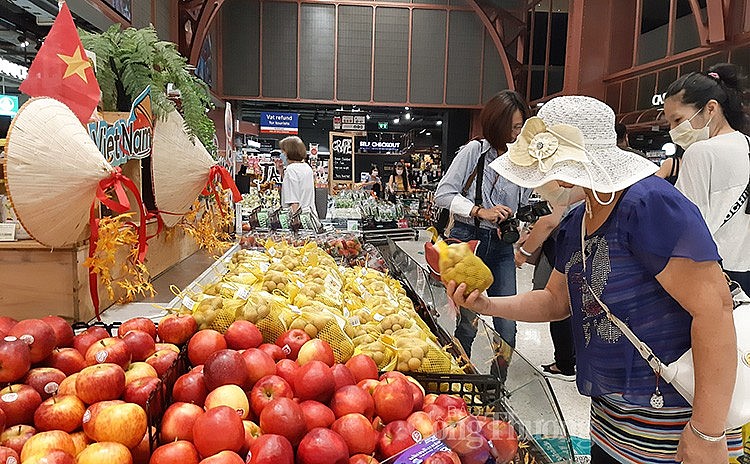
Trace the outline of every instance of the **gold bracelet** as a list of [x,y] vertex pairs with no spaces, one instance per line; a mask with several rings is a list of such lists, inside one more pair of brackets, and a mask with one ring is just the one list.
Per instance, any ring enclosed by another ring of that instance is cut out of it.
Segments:
[[705,441],[713,443],[719,442],[726,438],[726,432],[722,433],[722,435],[717,437],[705,434],[695,428],[690,420],[688,423],[692,432],[699,438]]

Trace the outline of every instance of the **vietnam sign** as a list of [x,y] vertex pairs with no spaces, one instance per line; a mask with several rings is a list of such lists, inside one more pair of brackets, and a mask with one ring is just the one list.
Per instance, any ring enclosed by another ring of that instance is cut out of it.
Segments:
[[298,114],[294,113],[278,113],[262,112],[260,123],[261,129],[261,133],[294,135],[298,134]]

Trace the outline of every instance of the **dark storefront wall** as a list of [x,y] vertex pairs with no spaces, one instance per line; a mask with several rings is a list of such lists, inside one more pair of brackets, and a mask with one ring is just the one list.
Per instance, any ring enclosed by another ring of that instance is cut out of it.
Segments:
[[459,0],[435,0],[433,5],[422,7],[396,2],[370,6],[249,0],[227,0],[220,11],[220,35],[223,39],[221,93],[228,99],[256,99],[282,101],[353,103],[378,105],[479,107],[494,94],[508,86],[500,55],[477,15]]

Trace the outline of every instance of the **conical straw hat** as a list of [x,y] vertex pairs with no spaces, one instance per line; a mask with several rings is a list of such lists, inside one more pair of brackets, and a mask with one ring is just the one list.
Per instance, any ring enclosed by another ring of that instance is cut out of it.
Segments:
[[89,221],[89,213],[99,182],[108,177],[113,171],[73,112],[64,104],[50,98],[33,98],[18,111],[9,132],[6,146],[5,171],[6,188],[19,221],[32,237],[43,245],[54,248],[74,244],[80,239]]
[[168,115],[167,119],[158,121],[154,130],[154,138],[152,158],[152,176],[153,188],[156,204],[167,227],[171,227],[178,223],[184,213],[188,212],[191,206],[207,184],[210,168],[216,163],[199,140],[191,141],[189,136],[184,129],[185,122],[178,112],[174,111]]

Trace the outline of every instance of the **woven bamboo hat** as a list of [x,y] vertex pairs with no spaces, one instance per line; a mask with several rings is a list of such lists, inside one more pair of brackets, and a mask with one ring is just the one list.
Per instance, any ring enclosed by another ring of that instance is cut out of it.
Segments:
[[5,151],[4,169],[7,192],[17,217],[30,236],[42,244],[52,248],[68,246],[80,240],[89,222],[89,213],[100,181],[109,177],[115,171],[99,151],[74,113],[65,104],[50,98],[43,97],[30,99],[18,112],[9,131]]
[[167,119],[158,121],[155,128],[152,158],[152,177],[155,200],[166,226],[171,227],[177,224],[181,218],[190,208],[206,185],[209,171],[215,162],[200,141],[195,138],[194,142],[185,131],[185,122],[178,112],[174,111],[168,115]]

